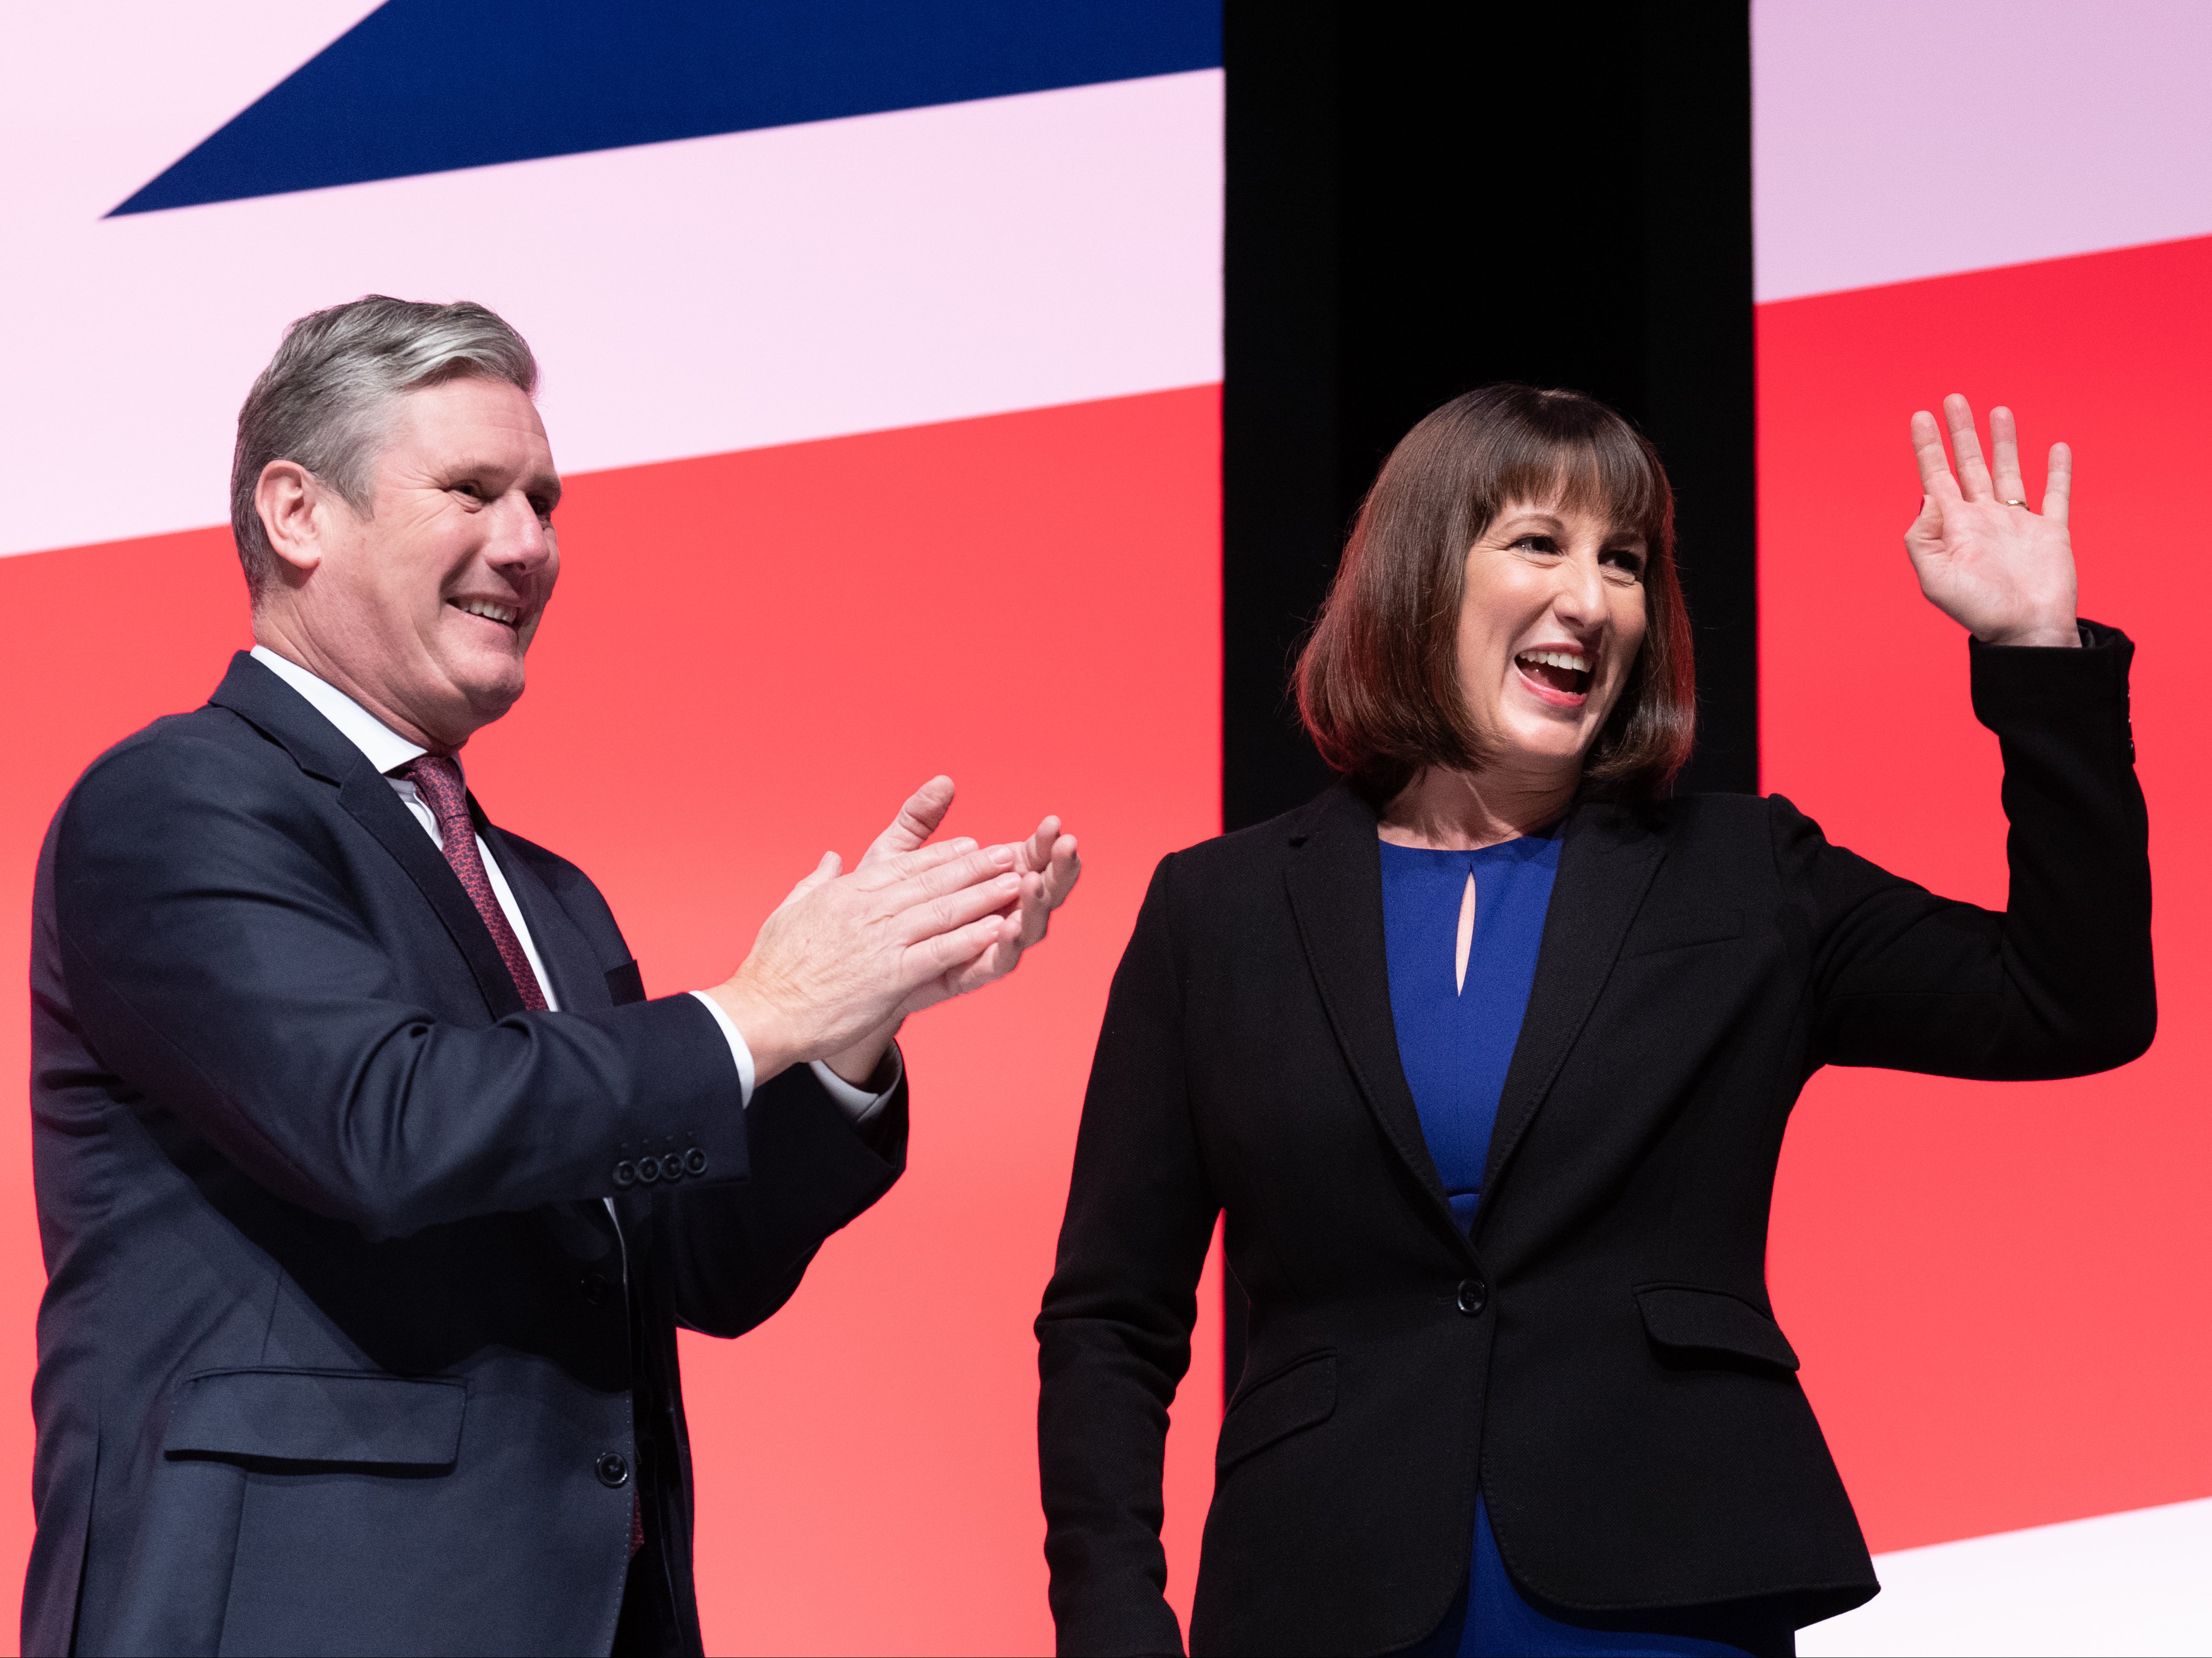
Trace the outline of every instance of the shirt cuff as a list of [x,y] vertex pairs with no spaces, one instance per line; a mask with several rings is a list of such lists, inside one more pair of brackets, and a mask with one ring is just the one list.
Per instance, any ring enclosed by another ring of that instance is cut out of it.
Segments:
[[872,1094],[844,1080],[822,1061],[811,1061],[811,1069],[826,1090],[855,1127],[865,1127],[878,1113],[896,1090],[902,1076],[902,1056],[895,1042],[890,1051],[892,1068],[889,1082],[881,1092]]
[[755,1086],[756,1069],[754,1060],[743,1035],[716,999],[706,991],[693,991],[689,993],[701,1002],[711,1014],[728,1046],[738,1076],[741,1109],[747,1108]]
[[[843,1080],[823,1061],[813,1061],[810,1066],[827,1093],[855,1127],[865,1126],[879,1110],[896,1088],[903,1074],[902,1055],[895,1042],[890,1052],[892,1069],[889,1082],[881,1092],[871,1092]],[[718,1001],[706,991],[689,992],[708,1009],[727,1043],[739,1078],[741,1108],[748,1108],[755,1086],[756,1066],[745,1039]]]

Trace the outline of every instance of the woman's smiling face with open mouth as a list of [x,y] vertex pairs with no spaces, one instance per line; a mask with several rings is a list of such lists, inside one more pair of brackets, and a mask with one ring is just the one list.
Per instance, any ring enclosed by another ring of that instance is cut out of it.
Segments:
[[1488,765],[1509,770],[1579,765],[1619,700],[1643,642],[1646,624],[1644,537],[1595,512],[1561,501],[1543,505],[1516,501],[1505,507],[1468,553],[1457,647],[1460,685]]

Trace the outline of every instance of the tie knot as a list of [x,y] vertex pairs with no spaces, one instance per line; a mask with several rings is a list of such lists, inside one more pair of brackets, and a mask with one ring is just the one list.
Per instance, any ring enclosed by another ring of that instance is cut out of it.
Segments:
[[399,769],[399,774],[412,781],[444,830],[468,822],[465,791],[458,762],[451,757],[424,753]]

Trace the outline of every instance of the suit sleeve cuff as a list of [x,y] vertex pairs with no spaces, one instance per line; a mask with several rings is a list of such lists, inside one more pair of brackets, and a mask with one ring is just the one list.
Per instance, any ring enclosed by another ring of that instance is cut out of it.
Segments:
[[902,1056],[895,1042],[890,1052],[890,1075],[880,1092],[872,1092],[846,1081],[820,1060],[812,1062],[811,1067],[830,1096],[856,1127],[866,1127],[876,1117],[897,1088],[903,1074]]
[[753,1058],[742,1034],[717,1001],[708,992],[693,991],[689,993],[702,1004],[712,1016],[728,1046],[738,1078],[741,1109],[749,1107],[755,1085],[756,1070]]

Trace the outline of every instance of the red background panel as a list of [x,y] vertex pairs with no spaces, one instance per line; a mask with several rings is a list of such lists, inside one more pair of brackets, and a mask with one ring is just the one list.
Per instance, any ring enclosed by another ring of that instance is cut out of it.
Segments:
[[[902,1040],[914,1081],[915,1132],[908,1175],[881,1204],[826,1247],[791,1307],[738,1344],[686,1339],[685,1378],[700,1473],[700,1590],[709,1648],[730,1651],[1042,1651],[1050,1645],[1034,1459],[1035,1313],[1052,1259],[1085,1073],[1108,981],[1157,859],[1218,829],[1218,388],[1202,388],[574,477],[559,515],[564,571],[517,711],[468,748],[471,782],[495,818],[574,858],[607,892],[655,994],[716,982],[740,960],[761,918],[829,847],[855,858],[915,784],[941,769],[961,784],[951,831],[1010,839],[1055,810],[1081,839],[1086,875],[1045,947],[991,993],[922,1015]],[[21,711],[0,805],[0,857],[18,876],[1,891],[0,930],[26,938],[32,860],[52,808],[93,754],[154,715],[202,701],[248,626],[227,532],[209,531],[0,561],[0,691]],[[1218,1288],[1210,1274],[1194,1362],[1170,1448],[1170,1594],[1186,1613],[1219,1408]],[[23,1339],[0,1346],[0,1382],[27,1397],[31,1314],[41,1287],[24,1133],[3,1139],[0,1315]],[[0,1443],[0,1488],[28,1491],[28,1412]],[[0,1506],[0,1561],[20,1562],[29,1545],[28,1504]],[[21,1003],[0,1029],[0,1072],[26,1074]]]
[[1919,597],[1900,539],[1920,501],[1906,421],[1952,391],[2018,413],[2038,506],[2048,444],[2063,438],[2075,449],[2075,534],[2084,615],[2124,629],[2137,641],[2132,715],[2152,824],[2161,1030],[2148,1057],[2106,1077],[2037,1084],[1977,1084],[1875,1072],[1825,1072],[1807,1090],[1784,1149],[1770,1266],[1778,1309],[1804,1357],[1803,1376],[1877,1551],[2212,1494],[2212,1442],[2203,1381],[2212,1356],[2212,1217],[2203,1193],[2212,1135],[2205,1111],[2212,890],[2199,850],[2212,789],[2204,760],[2198,592],[2208,560],[2203,458],[2212,442],[2211,240],[2184,242],[1769,305],[1759,315],[1763,781],[1816,817],[1833,840],[1948,895],[2002,907],[2006,886],[1996,744],[1971,717],[1964,635]]

